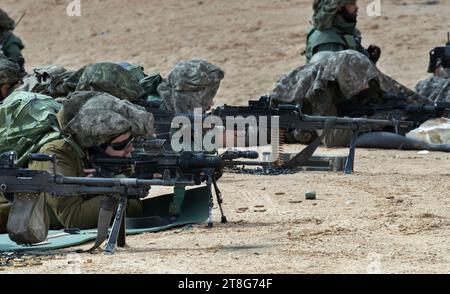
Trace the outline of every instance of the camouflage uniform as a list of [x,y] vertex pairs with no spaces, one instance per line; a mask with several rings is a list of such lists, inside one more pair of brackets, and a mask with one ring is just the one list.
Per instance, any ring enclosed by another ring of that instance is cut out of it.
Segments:
[[22,67],[24,64],[23,57],[21,52],[24,48],[24,46],[20,38],[19,38],[12,33],[15,27],[15,23],[4,11],[0,9],[0,54],[4,54],[7,57],[11,59]]
[[[5,56],[0,56],[0,87],[6,83],[10,84],[14,84],[21,80],[23,76],[23,74],[17,65],[4,57]],[[0,192],[0,232],[4,232],[6,229],[6,224],[9,212],[11,206],[9,202],[5,199]],[[0,103],[7,97],[2,97],[0,92]]]
[[314,12],[313,19],[313,26],[309,32],[308,32],[306,44],[306,56],[308,63],[314,54],[323,51],[331,51],[335,52],[349,49],[358,51],[369,57],[368,51],[362,47],[361,43],[362,41],[361,33],[356,28],[356,23],[346,22],[339,12],[342,6],[346,4],[356,3],[356,0],[315,0],[313,7]]
[[[327,59],[300,67],[280,79],[270,95],[276,101],[301,105],[305,114],[337,116],[339,113],[340,106],[348,104],[354,105],[383,104],[383,92],[399,93],[405,89],[399,88],[397,83],[380,72],[366,56],[354,50],[347,50],[331,53]],[[344,146],[349,143],[351,132],[334,129],[323,141],[325,145],[331,147]],[[422,101],[428,101],[415,93],[410,98],[411,102]]]
[[[57,172],[67,176],[81,177],[85,175],[82,169],[89,168],[89,155],[90,147],[98,146],[128,131],[134,136],[143,136],[153,132],[153,116],[142,108],[127,101],[121,100],[106,93],[84,92],[76,92],[65,104],[66,112],[59,118],[62,129],[66,138],[48,143],[41,148],[40,153],[57,155]],[[51,227],[61,225],[65,227],[87,229],[96,227],[100,208],[104,195],[88,196],[56,197],[45,194],[49,208],[56,218],[51,221]],[[141,201],[129,199],[127,209],[127,213],[131,216],[139,216],[142,212]],[[32,162],[29,169],[46,170],[51,170],[51,165],[47,162]]]
[[435,102],[450,102],[450,69],[446,69],[438,76],[434,76],[426,80],[419,82],[416,86],[416,91],[423,96],[426,97]]
[[[129,130],[135,135],[145,134],[152,131],[153,116],[141,108],[127,101],[122,101],[106,93],[81,91],[73,92],[76,88],[90,90],[105,91],[118,95],[123,99],[133,100],[138,98],[142,90],[128,73],[114,64],[101,63],[87,66],[74,73],[68,72],[64,68],[48,67],[36,72],[36,77],[42,76],[50,79],[49,83],[42,83],[32,86],[32,90],[56,93],[65,91],[72,92],[64,103],[65,107],[57,115],[65,136],[61,139],[47,143],[40,149],[40,153],[51,154],[56,154],[58,159],[58,172],[69,176],[85,176],[83,169],[89,167],[89,147],[101,144]],[[96,226],[99,210],[103,196],[92,197],[53,197],[46,195],[52,227],[57,227],[61,225],[68,227],[91,228]],[[129,215],[139,215],[141,209],[139,200],[130,200],[128,210]],[[50,169],[49,163],[34,162],[30,164],[30,168],[46,170]],[[55,77],[65,77],[58,82]]]

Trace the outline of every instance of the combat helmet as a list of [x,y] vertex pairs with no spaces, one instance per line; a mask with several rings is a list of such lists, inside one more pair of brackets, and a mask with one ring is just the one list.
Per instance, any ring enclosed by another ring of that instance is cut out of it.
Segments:
[[435,48],[430,51],[430,56],[428,70],[429,73],[434,73],[435,69],[441,66],[441,67],[446,68],[450,68],[450,31],[447,35],[447,42],[445,46],[440,46]]
[[6,83],[11,84],[15,84],[20,81],[21,81],[25,74],[24,72],[20,70],[20,68],[17,64],[12,61],[1,55],[0,56],[0,85]]
[[118,98],[131,101],[136,100],[143,96],[145,93],[144,89],[139,85],[139,81],[123,67],[117,64],[108,62],[102,62],[89,65],[85,67],[76,87],[76,91],[92,91],[108,93]]

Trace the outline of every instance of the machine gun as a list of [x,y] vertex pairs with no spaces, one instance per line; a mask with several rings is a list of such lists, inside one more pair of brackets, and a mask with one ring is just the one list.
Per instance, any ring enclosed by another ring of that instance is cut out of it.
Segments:
[[[29,160],[52,162],[53,172],[25,169],[17,167],[17,155],[14,151],[0,154],[0,192],[4,193],[10,201],[14,201],[14,194],[38,195],[43,192],[48,193],[53,196],[93,195],[104,194],[110,199],[114,199],[113,195],[121,195],[105,250],[108,254],[113,252],[116,245],[125,246],[125,212],[128,198],[142,198],[146,197],[151,186],[172,186],[177,187],[196,186],[206,181],[210,198],[210,208],[208,224],[212,227],[212,197],[211,186],[214,186],[222,215],[222,221],[227,222],[221,206],[222,200],[221,194],[218,189],[216,181],[222,167],[227,164],[232,164],[232,160],[240,157],[257,158],[258,154],[254,152],[247,152],[231,151],[221,156],[206,155],[202,153],[196,154],[191,153],[151,156],[142,155],[137,158],[99,158],[93,162],[106,170],[99,169],[99,175],[105,175],[107,170],[111,172],[114,168],[119,168],[131,164],[136,167],[136,177],[126,178],[98,177],[66,177],[56,173],[56,155],[31,154]],[[100,210],[97,240],[92,250],[98,248],[107,237],[112,214],[105,216]],[[22,243],[26,243],[12,235],[13,240]]]
[[[313,116],[303,114],[298,105],[284,104],[280,104],[276,105],[269,97],[263,96],[259,100],[249,101],[249,106],[232,106],[224,105],[213,110],[212,114],[220,117],[224,119],[228,116],[240,116],[244,117],[254,116],[258,121],[262,118],[273,117],[279,117],[279,127],[281,136],[290,131],[295,130],[304,130],[308,131],[323,130],[322,134],[318,137],[310,141],[308,146],[301,151],[287,163],[282,162],[282,166],[290,168],[301,165],[308,161],[320,144],[323,138],[332,130],[350,130],[353,134],[349,147],[349,155],[345,165],[344,172],[347,174],[353,173],[354,167],[355,147],[356,139],[361,132],[365,131],[369,131],[375,128],[382,129],[387,127],[392,129],[397,133],[401,132],[401,129],[409,127],[412,123],[408,121],[394,120],[386,120],[359,118],[322,116]],[[270,120],[267,120],[267,129],[271,129]],[[280,138],[280,142],[283,142],[284,138]]]
[[[365,130],[369,131],[374,128],[382,129],[387,128],[396,133],[402,133],[402,129],[410,128],[414,122],[395,119],[389,120],[343,117],[313,116],[301,114],[299,106],[287,104],[285,105],[275,105],[270,97],[264,96],[257,100],[249,101],[248,106],[234,106],[224,105],[214,109],[209,114],[205,114],[199,118],[190,113],[178,115],[187,117],[193,122],[199,119],[202,121],[211,115],[219,117],[224,122],[229,117],[256,118],[259,127],[262,119],[263,119],[268,130],[272,129],[270,117],[278,117],[279,126],[281,137],[287,132],[293,130],[307,130],[312,131],[319,130],[323,130],[322,135],[310,141],[310,144],[287,163],[282,163],[281,165],[288,168],[298,166],[308,161],[320,144],[322,139],[333,129],[348,130],[352,131],[353,135],[350,145],[349,155],[345,167],[344,171],[348,174],[353,172],[355,151],[355,144],[357,136]],[[170,126],[171,122],[170,115],[164,110],[147,107],[147,110],[153,113],[155,117],[155,121],[160,121],[155,133],[168,134],[170,131]],[[280,138],[279,142],[283,142],[285,138]],[[270,132],[265,133],[271,138]],[[166,142],[171,140],[166,137]],[[172,113],[172,118],[175,117]]]
[[[53,196],[62,196],[93,195],[104,194],[113,200],[113,195],[120,194],[119,208],[118,206],[115,219],[105,250],[107,252],[113,252],[120,235],[121,244],[125,245],[125,235],[124,231],[125,225],[122,220],[125,216],[126,206],[128,198],[142,198],[146,197],[151,186],[175,186],[180,185],[187,186],[196,185],[193,181],[178,179],[171,179],[167,178],[161,179],[114,178],[82,177],[68,177],[60,175],[56,173],[56,155],[32,154],[28,159],[36,161],[48,161],[53,163],[53,172],[26,169],[17,167],[17,152],[8,152],[0,155],[0,192],[4,193],[8,200],[15,201],[15,195],[37,196],[43,192],[48,193]],[[99,225],[96,246],[94,249],[101,245],[107,236],[112,214],[104,222],[99,215]],[[10,236],[11,239],[22,244],[26,244],[30,241],[25,240],[19,236]],[[105,227],[101,228],[102,220]]]
[[[147,152],[134,154],[134,156],[130,158],[103,156],[92,157],[90,161],[99,174],[118,174],[125,168],[133,165],[134,171],[133,178],[157,179],[176,179],[179,183],[189,182],[199,186],[202,183],[206,183],[210,200],[210,204],[208,226],[212,227],[212,214],[213,202],[212,187],[214,187],[216,197],[221,214],[221,222],[226,224],[227,220],[222,209],[223,198],[216,181],[222,176],[223,167],[243,164],[242,160],[234,164],[235,159],[243,158],[250,159],[257,159],[259,156],[258,152],[250,151],[235,151],[231,150],[219,155],[214,155],[201,152],[185,152],[179,153],[163,151],[159,152]],[[173,185],[179,187],[184,185]]]
[[412,122],[409,128],[403,129],[406,131],[419,127],[423,123],[432,118],[447,117],[450,112],[450,102],[437,102],[433,104],[407,104],[407,97],[403,95],[396,95],[392,93],[386,93],[384,96],[384,103],[380,105],[354,106],[356,105],[341,105],[338,107],[340,115],[346,115],[354,117],[361,116],[370,116],[381,113],[385,113],[391,120],[403,120]]

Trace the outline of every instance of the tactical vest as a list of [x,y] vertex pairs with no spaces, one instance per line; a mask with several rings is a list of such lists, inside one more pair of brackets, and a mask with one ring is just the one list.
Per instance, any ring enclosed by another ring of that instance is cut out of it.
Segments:
[[314,49],[319,46],[325,44],[338,44],[343,46],[345,50],[349,49],[359,51],[360,47],[360,40],[357,35],[345,34],[333,28],[320,31],[312,27],[307,36],[307,44],[306,55],[308,62],[314,54]]

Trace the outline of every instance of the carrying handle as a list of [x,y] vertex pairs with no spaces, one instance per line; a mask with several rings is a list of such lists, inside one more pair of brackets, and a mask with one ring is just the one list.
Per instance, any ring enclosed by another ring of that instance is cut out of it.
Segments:
[[57,159],[55,154],[50,155],[37,153],[35,154],[31,154],[28,156],[28,160],[31,161],[35,161],[44,162],[48,161],[52,162],[53,174],[56,175],[56,167]]

